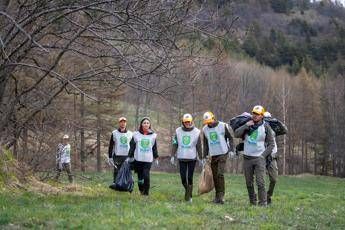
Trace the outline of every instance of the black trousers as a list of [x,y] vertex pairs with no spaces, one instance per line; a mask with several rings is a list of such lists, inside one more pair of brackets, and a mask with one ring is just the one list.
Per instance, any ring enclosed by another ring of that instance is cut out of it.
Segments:
[[139,190],[142,195],[149,195],[150,183],[150,171],[152,163],[151,162],[147,162],[135,161],[135,171],[137,172],[138,176],[138,184]]
[[196,161],[197,160],[183,161],[180,160],[179,162],[180,170],[181,181],[186,190],[187,189],[187,185],[193,185],[193,177]]
[[114,154],[113,158],[115,167],[114,166],[113,176],[113,180],[114,184],[116,182],[116,178],[119,171],[124,161],[126,160],[127,156],[115,156]]

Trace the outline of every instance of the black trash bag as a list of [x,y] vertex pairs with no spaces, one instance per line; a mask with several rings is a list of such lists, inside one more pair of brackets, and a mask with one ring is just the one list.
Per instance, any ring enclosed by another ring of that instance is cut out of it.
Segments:
[[130,165],[129,163],[125,161],[122,165],[116,177],[115,184],[115,190],[120,191],[125,191],[132,192],[134,187],[134,181],[130,167]]
[[244,143],[242,142],[236,145],[236,152],[237,154],[242,151],[244,151]]
[[277,119],[275,118],[266,117],[265,119],[264,117],[264,121],[266,121],[270,126],[275,133],[276,136],[282,135],[286,134],[288,130],[287,129],[287,128],[284,123],[283,123]]
[[246,123],[253,118],[251,116],[249,113],[245,112],[243,113],[242,114],[232,118],[229,123],[230,123],[230,125],[234,132],[237,128],[238,128],[245,124]]

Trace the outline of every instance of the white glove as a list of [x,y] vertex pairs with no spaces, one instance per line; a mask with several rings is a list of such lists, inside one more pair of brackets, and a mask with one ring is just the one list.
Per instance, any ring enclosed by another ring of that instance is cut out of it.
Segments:
[[203,167],[206,163],[206,159],[205,158],[201,160],[201,163]]
[[125,162],[130,163],[134,161],[134,158],[128,157],[127,157],[125,161]]
[[108,164],[112,166],[116,166],[115,165],[113,158],[108,158]]
[[156,166],[159,166],[159,162],[157,158],[155,161]]
[[229,158],[231,159],[235,157],[236,154],[232,151],[231,151],[227,154],[229,154]]
[[171,156],[170,161],[171,164],[174,165],[175,165],[175,160],[174,156]]

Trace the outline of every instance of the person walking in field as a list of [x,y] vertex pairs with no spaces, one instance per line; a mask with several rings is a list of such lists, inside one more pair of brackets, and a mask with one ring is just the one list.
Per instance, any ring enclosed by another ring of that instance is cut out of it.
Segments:
[[69,136],[66,134],[65,134],[62,139],[62,143],[59,143],[58,145],[56,157],[56,174],[55,179],[57,182],[59,178],[62,171],[64,170],[67,172],[69,181],[71,183],[73,183],[73,177],[71,171],[71,156],[70,158],[71,152],[71,147],[69,143]]
[[176,155],[179,162],[181,182],[185,190],[185,195],[184,197],[185,201],[192,202],[193,180],[193,176],[196,162],[197,158],[202,159],[202,147],[200,135],[200,130],[194,127],[192,115],[187,113],[183,115],[182,120],[182,126],[176,129],[173,139],[171,159],[171,163],[175,165],[175,157]]
[[227,159],[229,154],[233,156],[234,154],[234,148],[233,139],[229,131],[228,125],[226,123],[216,120],[214,114],[211,112],[206,112],[203,116],[203,121],[204,125],[203,130],[203,154],[204,157],[208,156],[211,157],[211,166],[216,193],[213,202],[219,204],[224,204],[225,183],[224,176],[225,168]]
[[[269,188],[267,192],[267,204],[271,204],[272,202],[272,198],[274,189],[277,182],[278,176],[278,166],[277,162],[278,156],[278,152],[276,140],[276,135],[274,131],[272,129],[274,144],[274,148],[273,148],[271,156],[267,157],[269,158],[267,162],[266,160],[266,168],[268,173],[269,179]],[[273,117],[270,115],[272,114],[267,111],[264,114],[264,118],[269,118]],[[285,132],[287,132],[287,129],[285,129]]]
[[235,130],[235,137],[242,138],[244,139],[244,150],[243,159],[244,157],[243,166],[244,174],[249,197],[250,204],[255,205],[257,204],[257,200],[255,191],[254,186],[254,174],[256,178],[256,182],[258,189],[259,206],[267,206],[267,196],[265,188],[265,183],[264,178],[265,174],[266,158],[271,154],[274,147],[274,143],[273,132],[268,123],[264,122],[263,120],[265,109],[260,105],[255,105],[252,110],[252,119],[245,124]]
[[118,120],[118,128],[112,131],[108,150],[109,162],[113,167],[114,168],[113,173],[113,185],[108,186],[111,188],[115,188],[114,186],[118,172],[120,169],[123,163],[126,159],[128,157],[128,153],[130,148],[130,144],[129,144],[133,134],[131,131],[127,130],[127,121],[126,117],[120,117]]
[[157,135],[151,128],[151,122],[148,117],[144,117],[140,123],[139,130],[133,133],[133,136],[130,142],[129,158],[127,158],[127,161],[134,157],[134,168],[138,175],[138,185],[141,196],[142,195],[148,196],[150,187],[150,171],[152,163],[155,158],[157,166],[158,165],[158,161],[157,140],[156,142]]

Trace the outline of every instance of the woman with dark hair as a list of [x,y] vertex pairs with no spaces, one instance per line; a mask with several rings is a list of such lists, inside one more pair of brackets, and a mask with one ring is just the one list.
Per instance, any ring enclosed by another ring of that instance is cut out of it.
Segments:
[[149,195],[150,181],[150,169],[154,158],[158,164],[158,154],[156,140],[157,134],[152,131],[151,126],[151,122],[148,117],[144,117],[140,123],[139,130],[134,133],[130,143],[129,157],[134,158],[135,162],[134,163],[135,170],[138,175],[138,184],[139,190],[142,195]]

